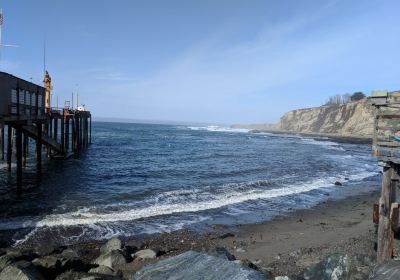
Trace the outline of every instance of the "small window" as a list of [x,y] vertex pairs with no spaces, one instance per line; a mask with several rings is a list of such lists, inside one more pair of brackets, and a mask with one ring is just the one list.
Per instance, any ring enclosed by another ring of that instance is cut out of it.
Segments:
[[38,98],[38,106],[36,107],[42,108],[43,106],[43,99],[42,95],[39,95]]
[[24,90],[20,90],[19,93],[19,104],[25,104],[25,92]]
[[11,114],[17,114],[17,108],[14,104],[12,107],[11,105]]
[[17,91],[14,89],[12,89],[11,92],[11,103],[17,103]]
[[31,93],[28,91],[26,91],[25,94],[25,104],[29,106],[31,106]]
[[36,106],[36,93],[32,93],[31,96],[31,106]]

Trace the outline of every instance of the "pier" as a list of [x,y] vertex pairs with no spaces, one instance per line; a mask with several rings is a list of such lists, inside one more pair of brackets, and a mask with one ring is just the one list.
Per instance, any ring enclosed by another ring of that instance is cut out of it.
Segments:
[[28,157],[34,153],[29,153],[30,141],[34,141],[36,164],[36,171],[39,179],[42,172],[42,156],[55,159],[64,159],[78,154],[89,147],[91,140],[92,117],[90,112],[85,110],[81,107],[75,108],[70,107],[68,103],[62,108],[55,108],[50,106],[51,90],[51,79],[47,71],[44,78],[44,87],[27,81],[4,72],[0,72],[0,161],[7,161],[7,166],[8,172],[12,173],[12,161],[16,160],[16,174],[17,190],[21,191],[23,183],[23,169],[26,165]]
[[399,191],[400,185],[400,127],[399,123],[400,119],[400,91],[391,92],[383,91],[375,91],[370,98],[372,105],[375,109],[373,148],[373,154],[383,168],[383,175],[379,203],[374,205],[374,209],[373,213],[374,223],[378,225],[377,256],[377,261],[381,262],[392,259],[393,254],[393,245],[395,234],[400,232],[399,214],[400,210],[400,195]]

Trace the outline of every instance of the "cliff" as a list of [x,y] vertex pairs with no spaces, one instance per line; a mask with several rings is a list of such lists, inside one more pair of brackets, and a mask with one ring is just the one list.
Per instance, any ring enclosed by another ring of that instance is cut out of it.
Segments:
[[331,134],[342,136],[353,136],[372,137],[374,117],[373,109],[366,98],[359,101],[351,102],[341,105],[334,105],[303,109],[294,110],[286,113],[281,117],[279,122],[275,125],[269,124],[235,125],[231,126],[234,128],[245,128],[263,130],[271,130],[300,133]]
[[283,115],[275,128],[278,130],[307,133],[317,133],[336,134],[346,136],[372,136],[373,132],[373,124],[374,120],[373,109],[366,99],[360,101],[352,102],[337,106],[324,106],[313,108],[294,110]]

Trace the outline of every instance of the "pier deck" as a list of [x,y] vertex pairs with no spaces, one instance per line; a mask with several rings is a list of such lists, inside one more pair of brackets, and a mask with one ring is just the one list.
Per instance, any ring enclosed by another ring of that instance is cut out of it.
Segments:
[[63,108],[50,108],[49,93],[46,88],[0,71],[0,160],[6,160],[8,171],[12,171],[11,165],[13,157],[13,151],[15,149],[17,186],[17,190],[21,190],[22,184],[22,172],[29,154],[29,141],[33,140],[35,143],[36,167],[38,176],[41,176],[42,156],[46,151],[46,156],[50,158],[64,158],[77,154],[88,147],[91,143],[91,136],[92,118],[90,112],[75,109],[67,107]]

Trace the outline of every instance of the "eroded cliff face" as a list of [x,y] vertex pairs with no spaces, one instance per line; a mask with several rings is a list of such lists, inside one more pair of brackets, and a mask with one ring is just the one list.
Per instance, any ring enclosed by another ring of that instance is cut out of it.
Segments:
[[280,122],[276,125],[276,129],[285,131],[309,133],[322,133],[337,134],[347,136],[372,136],[373,132],[373,128],[374,116],[373,109],[366,99],[337,106],[324,106],[312,108],[295,110],[288,112],[281,117]]

